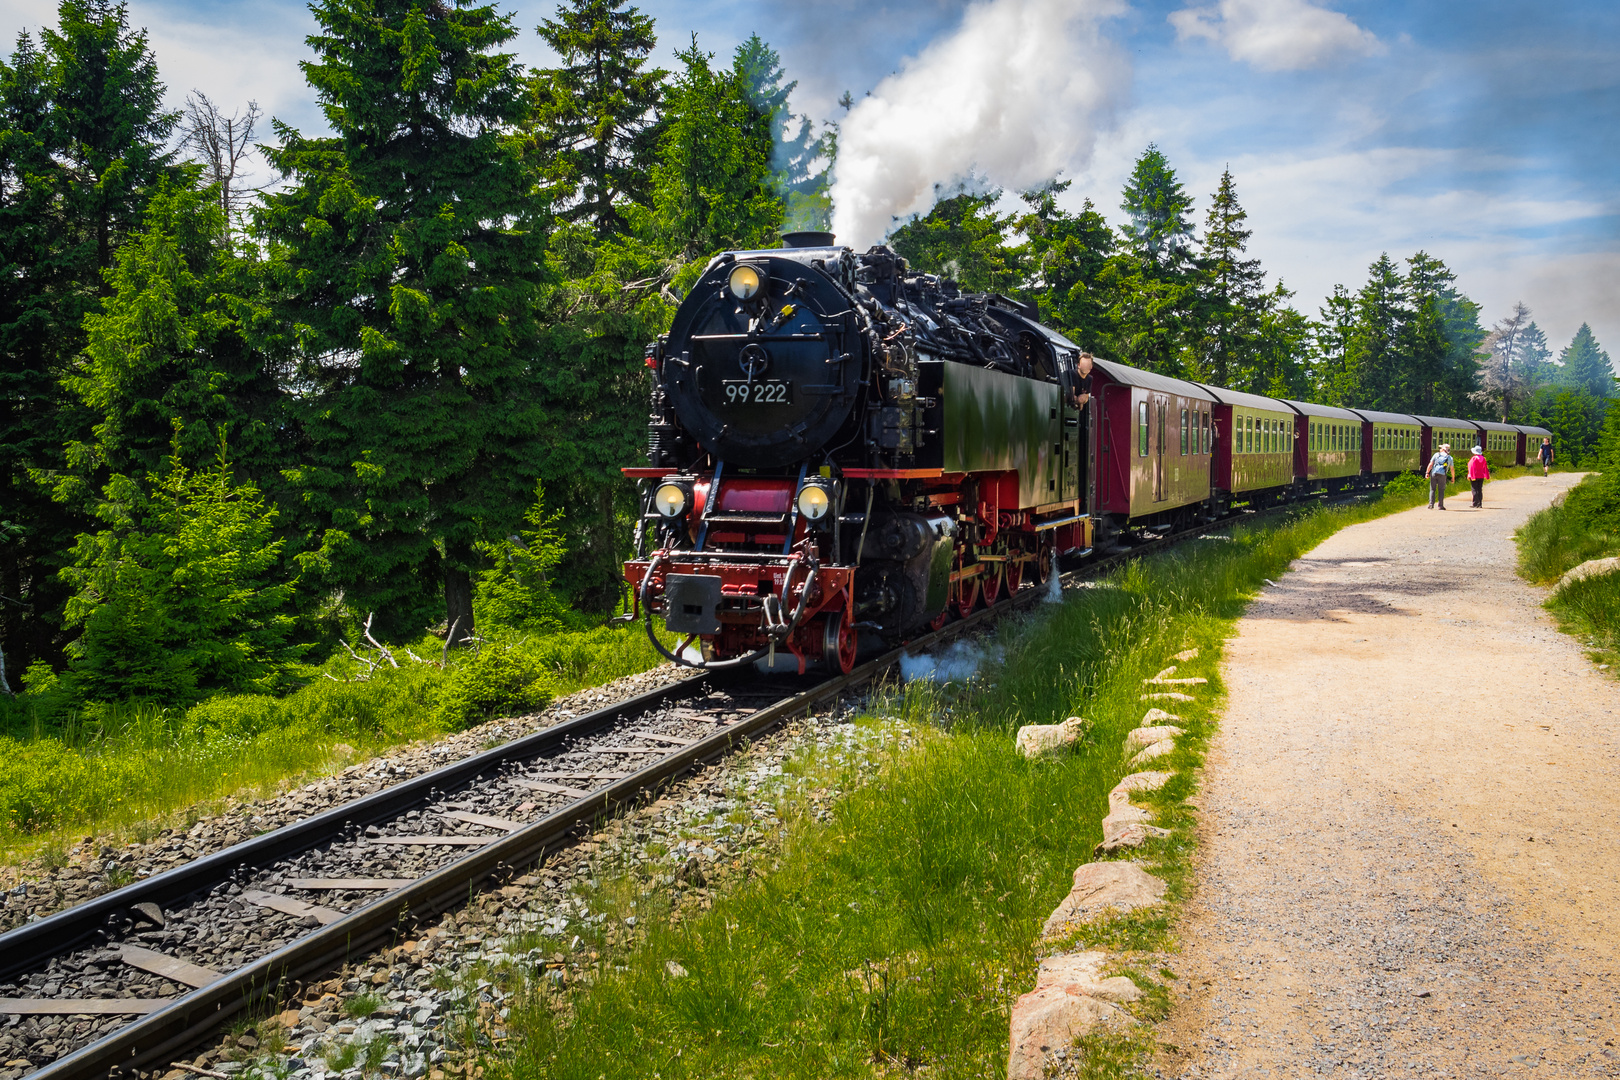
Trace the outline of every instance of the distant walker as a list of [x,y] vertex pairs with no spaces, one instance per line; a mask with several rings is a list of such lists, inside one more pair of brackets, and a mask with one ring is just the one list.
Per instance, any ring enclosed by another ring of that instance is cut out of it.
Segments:
[[1472,448],[1472,456],[1468,464],[1468,475],[1472,489],[1472,507],[1477,508],[1483,508],[1483,488],[1485,481],[1490,478],[1489,464],[1482,448],[1477,445]]
[[1429,508],[1445,509],[1444,500],[1448,482],[1455,479],[1454,468],[1454,460],[1450,455],[1450,444],[1442,444],[1432,456],[1425,471],[1430,483],[1430,491]]

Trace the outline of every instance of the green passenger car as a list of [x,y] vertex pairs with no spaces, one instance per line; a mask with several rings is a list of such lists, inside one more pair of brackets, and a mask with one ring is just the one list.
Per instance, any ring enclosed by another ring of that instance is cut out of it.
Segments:
[[1302,456],[1303,476],[1310,480],[1358,479],[1362,473],[1363,421],[1355,412],[1345,409],[1288,399],[1288,404],[1305,418],[1306,426]]
[[1354,409],[1364,422],[1363,434],[1364,446],[1363,459],[1366,470],[1377,477],[1405,471],[1420,471],[1423,463],[1421,458],[1422,426],[1417,417],[1411,415],[1360,409]]

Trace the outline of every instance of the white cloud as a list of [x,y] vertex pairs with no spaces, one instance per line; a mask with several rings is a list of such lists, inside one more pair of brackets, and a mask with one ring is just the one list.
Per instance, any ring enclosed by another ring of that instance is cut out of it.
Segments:
[[1100,22],[1123,9],[1117,0],[990,0],[968,8],[957,31],[937,40],[879,85],[842,120],[833,192],[835,233],[858,248],[882,239],[894,217],[927,210],[934,202],[934,185],[977,174],[992,184],[1012,188],[1031,186],[1088,161],[1097,133],[1106,127],[1129,88],[1130,66],[1100,32]]
[[1265,71],[1305,70],[1324,66],[1343,58],[1375,55],[1385,51],[1385,46],[1372,34],[1343,14],[1318,7],[1305,0],[1220,0],[1212,6],[1190,6],[1168,16],[1180,39],[1207,39],[1225,48],[1231,58]]

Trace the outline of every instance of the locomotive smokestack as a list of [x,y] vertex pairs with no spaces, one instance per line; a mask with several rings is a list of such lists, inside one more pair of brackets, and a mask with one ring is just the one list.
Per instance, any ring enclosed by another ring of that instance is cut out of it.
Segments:
[[833,246],[835,239],[835,234],[830,232],[816,231],[798,231],[782,234],[783,248],[812,248]]

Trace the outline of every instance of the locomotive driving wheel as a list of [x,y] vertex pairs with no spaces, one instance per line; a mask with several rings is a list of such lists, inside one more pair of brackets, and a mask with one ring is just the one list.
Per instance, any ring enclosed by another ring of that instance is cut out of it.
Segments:
[[1026,564],[1021,561],[1011,561],[1005,565],[1004,577],[1005,591],[1009,598],[1015,595],[1021,587]]
[[998,561],[985,564],[987,569],[981,576],[981,589],[984,606],[989,607],[1001,602],[1008,594],[1005,589],[1008,563]]
[[823,660],[829,673],[833,675],[847,675],[854,669],[858,650],[858,632],[851,622],[844,617],[843,613],[833,612],[826,617],[824,631]]
[[[958,618],[964,618],[971,614],[978,606],[981,595],[982,578],[976,574],[970,577],[959,577],[952,583],[950,600],[948,607]],[[959,573],[964,573],[967,568],[963,555],[958,553],[955,567]]]

